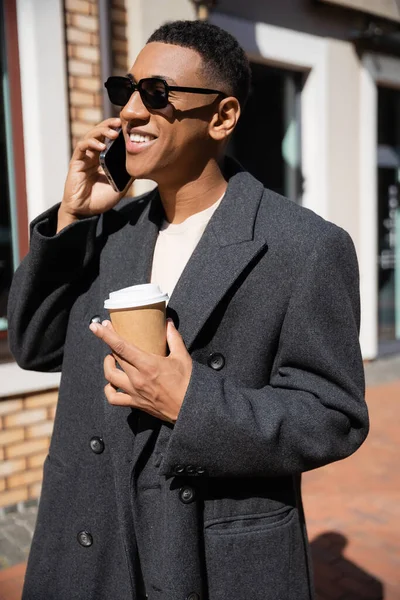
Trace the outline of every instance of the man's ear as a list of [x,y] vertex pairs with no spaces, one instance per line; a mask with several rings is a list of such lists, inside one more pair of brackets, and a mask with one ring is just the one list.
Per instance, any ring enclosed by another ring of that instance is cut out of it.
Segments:
[[241,109],[238,100],[234,97],[226,97],[219,104],[217,113],[215,112],[209,125],[209,133],[210,137],[217,141],[222,141],[228,138],[235,128],[241,113]]

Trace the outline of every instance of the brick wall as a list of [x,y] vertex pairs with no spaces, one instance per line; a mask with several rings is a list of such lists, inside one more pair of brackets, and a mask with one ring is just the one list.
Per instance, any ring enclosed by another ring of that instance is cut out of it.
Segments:
[[65,22],[66,28],[67,62],[71,144],[73,149],[78,140],[92,127],[102,119],[102,97],[100,71],[99,27],[97,2],[93,0],[65,0]]
[[[103,116],[102,107],[102,98],[103,82],[101,78],[98,7],[96,0],[65,0],[65,16],[66,32],[68,85],[71,129],[71,144],[73,149],[77,142],[89,129],[102,120]],[[127,40],[126,30],[127,18],[125,0],[112,0],[111,7],[111,31],[114,74],[126,74],[128,69]]]
[[127,27],[127,17],[126,4],[124,4],[130,0],[112,0],[111,5],[111,25],[113,72],[114,75],[125,75],[130,69],[133,63],[135,57],[129,57],[128,54]]
[[7,399],[0,401],[0,508],[38,498],[41,489],[42,471],[43,463],[46,457],[52,431],[57,399],[57,390],[48,392]]

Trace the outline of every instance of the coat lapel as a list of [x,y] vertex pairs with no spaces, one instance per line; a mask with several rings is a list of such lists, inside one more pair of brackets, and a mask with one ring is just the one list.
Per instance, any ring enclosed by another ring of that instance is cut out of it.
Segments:
[[262,185],[248,173],[242,171],[230,178],[225,196],[210,221],[199,243],[186,266],[173,292],[168,305],[168,312],[174,319],[188,349],[192,348],[197,336],[211,314],[243,271],[267,244],[264,236],[255,237],[254,232],[255,220],[264,189]]
[[[139,206],[133,208],[128,206],[109,214],[109,220],[105,225],[104,236],[106,244],[101,255],[101,271],[100,302],[102,306],[111,291],[134,285],[150,282],[152,260],[154,248],[163,214],[158,192],[154,192],[149,199],[137,200],[145,204],[141,213]],[[147,442],[153,430],[150,423],[145,420],[145,425],[141,423],[141,412],[133,409],[110,405],[104,397],[105,421],[113,460],[115,477],[118,481],[117,489],[125,491],[120,498],[130,498],[130,478],[133,465]],[[128,530],[132,514],[128,503],[120,507],[121,517],[126,523]],[[109,351],[108,347],[103,345],[103,359]],[[107,311],[103,309],[103,316],[108,318]],[[138,219],[133,216],[140,212]]]
[[107,225],[106,236],[107,240],[106,253],[103,263],[102,290],[105,299],[111,291],[117,290],[126,287],[150,282],[152,259],[160,224],[163,217],[163,212],[158,192],[156,191],[147,198],[137,202],[144,202],[145,206],[137,219],[129,216],[129,212],[137,213],[128,207],[122,208],[120,212],[115,212]]

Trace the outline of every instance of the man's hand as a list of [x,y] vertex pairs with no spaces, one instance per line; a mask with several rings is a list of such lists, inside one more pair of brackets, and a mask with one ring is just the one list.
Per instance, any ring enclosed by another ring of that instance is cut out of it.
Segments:
[[114,191],[102,169],[99,162],[100,153],[106,148],[106,141],[115,140],[118,136],[117,128],[121,126],[121,118],[110,118],[103,121],[90,130],[77,144],[73,152],[65,185],[63,199],[59,209],[57,232],[61,231],[66,226],[86,216],[91,216],[103,213],[113,208],[125,194],[131,183],[127,187],[122,193]]
[[[110,322],[104,320],[102,324],[90,324],[90,330],[110,347],[112,354],[105,357],[104,368],[105,377],[109,382],[104,389],[108,402],[113,405],[128,406],[140,409],[160,419],[174,423],[178,416],[190,380],[192,369],[192,360],[179,333],[170,319],[167,323],[167,340],[170,351],[169,357],[162,357],[145,352],[123,340],[114,330]],[[123,370],[117,369],[116,360]],[[117,391],[118,388],[124,391]]]

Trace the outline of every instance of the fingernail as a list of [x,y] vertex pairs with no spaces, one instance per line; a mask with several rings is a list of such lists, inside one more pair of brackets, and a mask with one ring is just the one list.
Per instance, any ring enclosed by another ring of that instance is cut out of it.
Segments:
[[89,329],[93,332],[94,332],[94,333],[98,331],[98,324],[94,323],[92,323],[89,325]]
[[167,323],[172,323],[170,324],[174,325],[174,322],[172,318],[167,318]]
[[107,327],[110,325],[110,321],[108,320],[103,320],[102,322],[102,326]]

